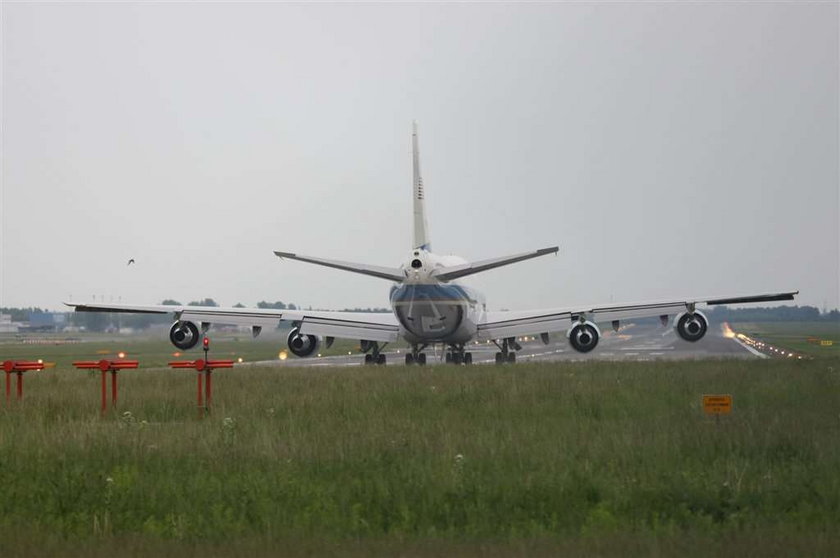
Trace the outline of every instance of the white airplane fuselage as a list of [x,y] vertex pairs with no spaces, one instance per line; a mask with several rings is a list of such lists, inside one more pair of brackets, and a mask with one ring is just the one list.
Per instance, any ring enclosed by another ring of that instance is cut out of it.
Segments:
[[440,256],[422,249],[413,250],[410,260],[401,267],[406,275],[406,280],[391,287],[390,300],[393,311],[400,324],[400,335],[411,344],[427,344],[431,343],[464,344],[475,338],[478,324],[482,322],[485,310],[485,297],[476,290],[454,282],[441,282],[433,276],[435,270],[468,263],[464,259],[454,256]]

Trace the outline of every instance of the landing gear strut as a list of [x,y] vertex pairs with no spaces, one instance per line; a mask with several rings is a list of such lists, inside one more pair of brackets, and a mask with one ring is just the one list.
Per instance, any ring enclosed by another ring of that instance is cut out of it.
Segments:
[[379,343],[375,341],[365,341],[361,343],[362,349],[366,353],[364,359],[365,365],[386,365],[386,355],[380,351],[388,344],[386,343],[380,347]]
[[495,354],[495,360],[496,364],[512,363],[516,362],[516,351],[520,350],[521,346],[516,342],[515,338],[506,338],[501,340],[501,344],[494,340],[493,343],[501,350]]
[[454,344],[449,346],[449,350],[445,356],[445,362],[448,364],[453,364],[458,365],[463,364],[468,365],[472,365],[472,353],[465,351],[464,344]]
[[421,346],[414,344],[411,352],[405,355],[405,364],[408,365],[417,364],[422,366],[426,364],[426,354],[421,351],[426,348],[427,344],[424,344]]

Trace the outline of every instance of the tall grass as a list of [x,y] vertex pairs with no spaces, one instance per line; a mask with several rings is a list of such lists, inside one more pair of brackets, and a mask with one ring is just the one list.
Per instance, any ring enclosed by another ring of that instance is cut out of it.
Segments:
[[[597,541],[616,541],[616,549],[626,548],[626,540],[671,541],[702,537],[743,537],[765,541],[764,532],[839,552],[832,534],[840,522],[840,367],[829,361],[739,361],[537,364],[502,367],[360,368],[319,370],[255,368],[215,372],[214,409],[209,417],[197,419],[194,372],[144,369],[121,374],[120,409],[102,418],[98,413],[99,375],[60,368],[27,376],[26,401],[2,406],[0,413],[0,552],[71,542],[87,549],[128,537],[156,549],[158,544],[254,544],[263,549],[287,540],[304,553],[310,544],[342,545],[354,540],[361,554],[377,548],[454,548],[480,540],[514,552],[537,552],[575,541],[595,550]],[[734,413],[717,421],[702,414],[701,395],[728,392],[734,397]]]

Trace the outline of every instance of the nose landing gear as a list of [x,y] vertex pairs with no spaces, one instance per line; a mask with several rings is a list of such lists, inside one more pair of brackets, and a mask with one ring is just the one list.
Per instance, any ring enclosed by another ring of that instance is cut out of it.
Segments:
[[467,365],[471,365],[473,361],[472,357],[472,353],[465,351],[464,344],[454,344],[449,346],[449,350],[445,355],[445,362],[448,364],[453,364],[458,365],[462,364]]
[[412,346],[412,352],[405,354],[405,361],[406,365],[418,364],[422,366],[426,364],[427,361],[426,354],[421,351],[427,347],[426,343],[421,346],[415,345]]

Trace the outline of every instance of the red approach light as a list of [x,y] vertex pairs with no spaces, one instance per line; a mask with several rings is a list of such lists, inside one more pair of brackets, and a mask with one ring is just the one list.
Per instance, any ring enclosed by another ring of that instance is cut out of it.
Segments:
[[205,350],[209,349],[210,342],[209,337],[206,337],[206,335],[203,339],[203,346]]
[[3,362],[3,370],[7,373],[11,373],[15,372],[19,373],[29,371],[35,371],[42,370],[44,366],[43,362],[33,361],[14,361],[8,360]]

